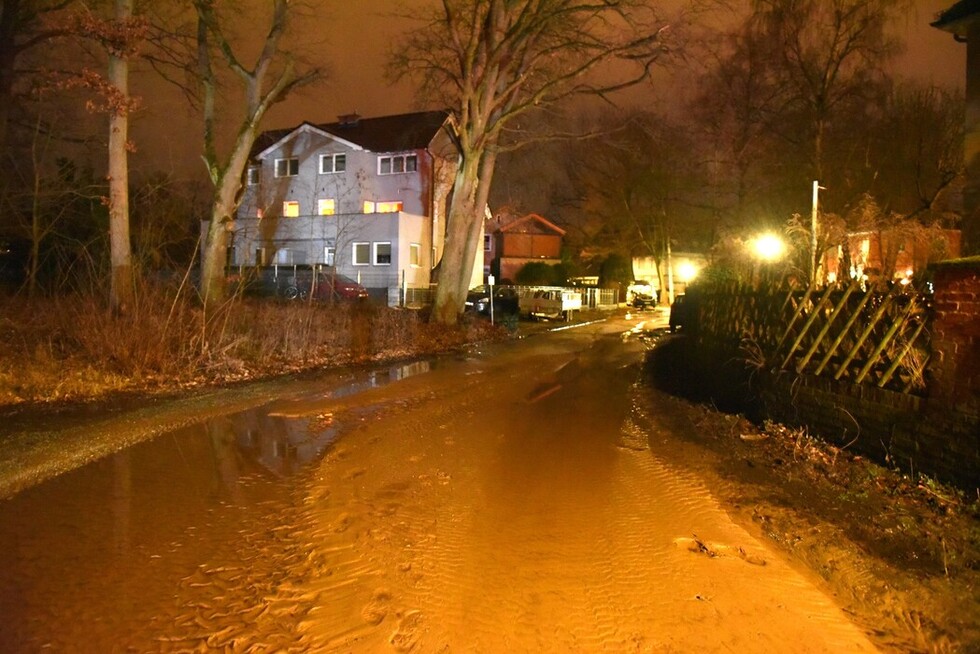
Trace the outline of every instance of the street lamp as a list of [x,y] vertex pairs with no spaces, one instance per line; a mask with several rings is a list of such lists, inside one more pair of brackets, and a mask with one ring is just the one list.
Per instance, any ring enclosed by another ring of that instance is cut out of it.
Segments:
[[752,243],[753,250],[757,258],[764,262],[769,263],[776,261],[782,258],[785,253],[785,244],[779,236],[771,233],[766,233],[755,238]]
[[682,282],[687,283],[691,282],[697,275],[698,271],[698,267],[691,261],[683,261],[678,267],[678,276]]

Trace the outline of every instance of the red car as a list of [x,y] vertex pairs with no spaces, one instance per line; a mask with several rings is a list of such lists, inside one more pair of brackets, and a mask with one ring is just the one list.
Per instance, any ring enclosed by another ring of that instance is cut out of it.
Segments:
[[[344,275],[331,272],[319,272],[316,277],[312,290],[314,299],[321,301],[345,300],[350,301],[364,300],[368,298],[368,290],[356,281]],[[310,291],[309,286],[303,285],[307,287],[302,289],[291,287],[286,291],[294,291],[293,295],[286,297],[305,297]]]

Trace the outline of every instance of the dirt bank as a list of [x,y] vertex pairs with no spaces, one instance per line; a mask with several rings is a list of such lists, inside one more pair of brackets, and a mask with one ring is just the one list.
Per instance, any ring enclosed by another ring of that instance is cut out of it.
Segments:
[[[796,563],[817,572],[847,612],[894,651],[980,652],[980,498],[925,478],[891,470],[811,437],[806,430],[792,430],[771,423],[758,426],[741,416],[724,413],[651,388],[657,412],[691,448],[685,455],[705,462],[704,470],[714,476],[714,489],[731,513],[786,552]],[[648,383],[655,386],[657,365],[648,365]]]

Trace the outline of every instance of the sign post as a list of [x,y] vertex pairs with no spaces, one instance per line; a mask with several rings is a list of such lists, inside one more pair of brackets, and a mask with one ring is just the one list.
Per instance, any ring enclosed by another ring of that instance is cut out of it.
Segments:
[[490,311],[491,325],[495,324],[494,323],[494,314],[493,291],[493,287],[495,280],[494,276],[491,273],[488,277],[488,285],[489,295]]

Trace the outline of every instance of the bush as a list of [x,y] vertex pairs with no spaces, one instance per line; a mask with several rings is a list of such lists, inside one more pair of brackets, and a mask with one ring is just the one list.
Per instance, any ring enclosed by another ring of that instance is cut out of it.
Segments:
[[541,262],[531,261],[522,266],[515,276],[515,281],[521,285],[560,285],[555,283],[555,272],[554,267],[548,264]]
[[187,383],[217,383],[353,363],[418,356],[452,349],[474,339],[491,335],[426,323],[415,311],[358,303],[321,304],[309,302],[282,302],[234,297],[215,310],[205,311],[194,296],[163,285],[146,283],[138,291],[133,310],[122,316],[111,311],[102,297],[78,295],[30,300],[20,297],[0,298],[0,336],[7,345],[0,349],[0,404],[97,397],[113,391],[179,387]]

